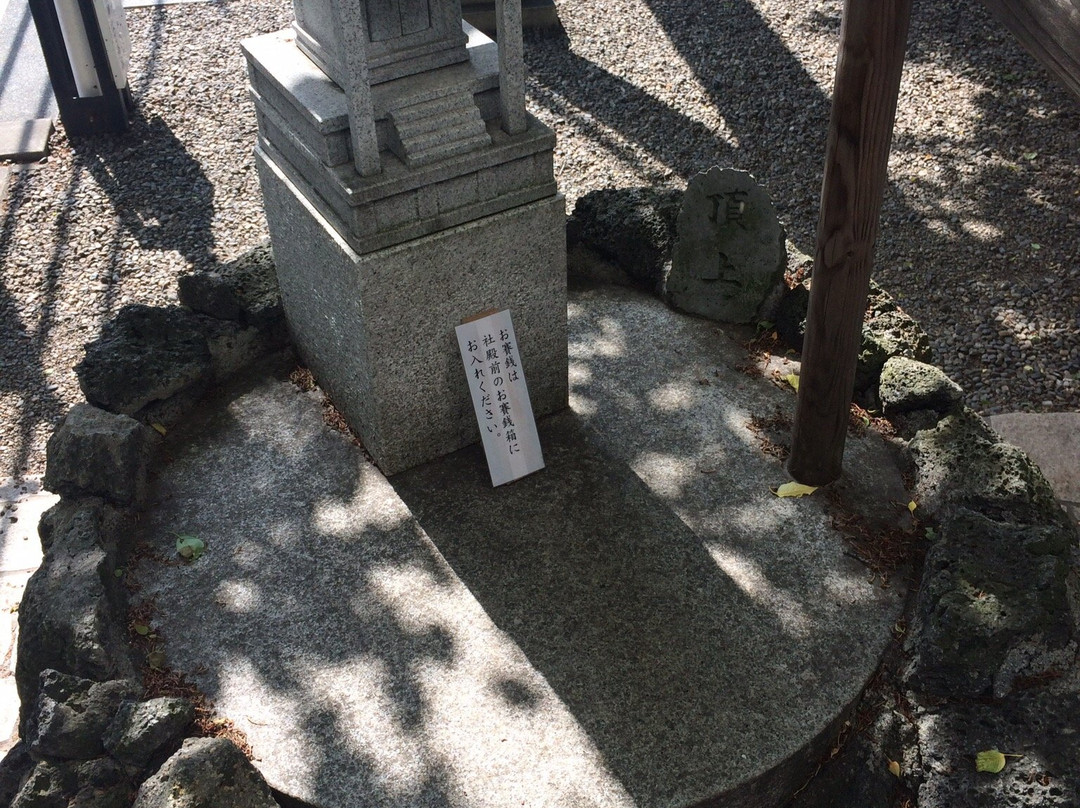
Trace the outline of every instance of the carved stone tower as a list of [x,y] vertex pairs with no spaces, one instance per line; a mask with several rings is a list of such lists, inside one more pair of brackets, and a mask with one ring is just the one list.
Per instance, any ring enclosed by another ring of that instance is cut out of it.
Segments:
[[393,473],[466,445],[478,437],[454,339],[454,326],[485,309],[511,309],[537,415],[566,406],[565,209],[552,177],[553,133],[525,111],[520,0],[497,2],[498,45],[461,20],[460,0],[294,0],[294,27],[243,42],[259,127],[256,155],[285,310],[297,349],[385,473]]

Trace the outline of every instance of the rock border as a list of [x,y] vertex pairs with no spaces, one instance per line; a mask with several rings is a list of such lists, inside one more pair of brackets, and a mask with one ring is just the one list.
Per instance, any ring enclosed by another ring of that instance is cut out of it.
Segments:
[[[1080,805],[1080,775],[1072,770],[1080,747],[1067,718],[1080,713],[1080,687],[1068,679],[1077,657],[1077,533],[1040,472],[1022,452],[1002,442],[977,414],[964,406],[959,388],[928,361],[928,344],[921,329],[881,289],[872,294],[855,398],[883,407],[912,466],[920,521],[929,525],[923,585],[912,588],[907,624],[896,626],[900,639],[820,773],[792,798],[794,808],[863,804],[937,808],[1003,804],[1046,807]],[[40,521],[44,561],[27,586],[20,612],[17,682],[22,706],[19,743],[0,763],[0,803],[23,808],[75,804],[150,808],[207,805],[271,807],[277,804],[265,781],[229,740],[190,737],[193,704],[174,698],[141,699],[142,686],[127,629],[123,564],[132,551],[133,522],[146,500],[147,480],[164,432],[184,417],[206,391],[255,361],[289,345],[268,246],[263,246],[216,272],[182,277],[179,297],[186,308],[125,307],[92,344],[77,371],[89,402],[72,409],[49,442],[46,485],[63,497]],[[583,197],[568,224],[571,275],[653,287],[670,258],[673,193],[633,189]],[[953,765],[992,743],[1039,753],[992,779]],[[808,286],[800,282],[779,302],[777,330],[797,338]],[[806,267],[807,257],[794,253],[788,267]],[[629,260],[633,278],[609,262]]]
[[224,738],[193,737],[196,703],[177,697],[146,698],[140,664],[129,634],[125,565],[134,551],[135,522],[147,499],[151,469],[160,452],[163,434],[183,418],[205,393],[261,359],[290,347],[268,243],[215,270],[183,276],[178,283],[182,307],[125,306],[86,347],[86,357],[75,369],[88,402],[73,407],[48,441],[44,486],[62,497],[42,518],[39,529],[44,555],[41,566],[28,582],[20,607],[16,678],[20,701],[20,741],[0,763],[0,804],[20,808],[52,808],[56,806],[137,806],[148,808],[211,806],[270,808],[277,805],[265,781],[236,745]]

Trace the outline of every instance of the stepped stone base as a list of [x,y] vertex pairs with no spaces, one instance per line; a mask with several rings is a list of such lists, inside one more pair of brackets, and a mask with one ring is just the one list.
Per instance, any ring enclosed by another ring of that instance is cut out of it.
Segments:
[[479,436],[453,330],[463,319],[489,309],[511,310],[534,409],[538,416],[566,407],[565,210],[563,196],[552,196],[395,246],[361,255],[354,251],[294,184],[274,158],[258,148],[257,160],[284,307],[297,348],[324,388],[329,393],[385,474],[392,474],[477,441]]
[[423,74],[404,77],[375,86],[372,97],[382,172],[362,178],[352,165],[347,98],[340,88],[298,48],[289,30],[252,38],[243,43],[260,131],[260,146],[358,254],[374,251],[557,194],[553,175],[554,133],[532,116],[524,132],[510,136],[499,127],[498,54],[495,44],[469,25],[468,61]]

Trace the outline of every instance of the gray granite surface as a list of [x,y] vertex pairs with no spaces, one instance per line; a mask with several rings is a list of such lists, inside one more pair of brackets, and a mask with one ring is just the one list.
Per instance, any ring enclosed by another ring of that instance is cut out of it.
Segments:
[[[821,497],[779,499],[769,489],[785,480],[780,461],[762,453],[747,419],[793,407],[790,391],[735,370],[746,354],[713,324],[671,311],[654,299],[626,290],[600,289],[573,293],[569,307],[571,410],[539,422],[547,469],[510,485],[492,489],[477,445],[387,481],[346,438],[323,425],[318,397],[268,376],[229,392],[169,436],[171,462],[163,467],[141,535],[166,556],[174,556],[175,533],[198,534],[208,551],[192,564],[148,559],[137,569],[142,598],[154,598],[169,665],[188,674],[249,737],[258,767],[277,790],[319,806],[686,806],[722,794],[725,806],[757,806],[793,790],[809,772],[803,752],[823,735],[831,741],[835,722],[875,668],[901,607],[902,587],[882,588],[832,528]],[[880,513],[906,501],[888,451],[873,438],[851,439],[842,487]]]
[[453,329],[465,319],[491,309],[511,311],[522,346],[523,368],[538,416],[566,407],[565,214],[562,196],[554,196],[362,256],[354,253],[262,151],[257,154],[284,308],[299,353],[364,442],[381,469],[392,474],[465,446],[479,437]]

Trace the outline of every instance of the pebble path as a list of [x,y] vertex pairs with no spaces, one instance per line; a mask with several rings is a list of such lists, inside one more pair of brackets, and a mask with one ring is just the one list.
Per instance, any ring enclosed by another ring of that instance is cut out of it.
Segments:
[[[293,15],[283,0],[230,0],[127,10],[134,51],[129,76],[139,115],[128,134],[68,143],[60,130],[46,161],[10,173],[0,225],[0,478],[41,474],[46,439],[68,408],[82,398],[72,368],[103,323],[127,303],[175,304],[177,275],[233,258],[267,238],[252,150],[257,131],[238,42],[245,37],[284,28]],[[908,48],[874,275],[930,333],[938,363],[968,391],[970,403],[982,412],[1080,410],[1080,101],[1067,94],[973,0],[917,4]],[[528,35],[529,107],[557,132],[556,177],[569,204],[596,187],[645,185],[684,186],[688,177],[717,163],[748,170],[769,189],[792,242],[811,253],[842,3],[782,0],[564,0],[557,7],[567,37]]]

